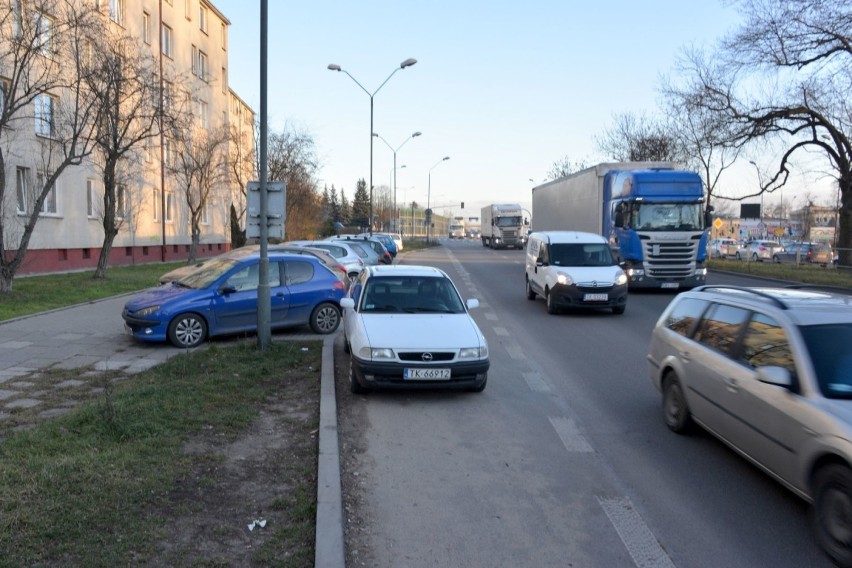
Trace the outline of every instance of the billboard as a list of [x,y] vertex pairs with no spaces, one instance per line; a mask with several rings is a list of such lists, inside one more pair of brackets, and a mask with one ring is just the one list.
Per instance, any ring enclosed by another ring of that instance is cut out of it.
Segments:
[[761,218],[761,208],[760,204],[741,204],[740,218],[747,219],[757,219]]

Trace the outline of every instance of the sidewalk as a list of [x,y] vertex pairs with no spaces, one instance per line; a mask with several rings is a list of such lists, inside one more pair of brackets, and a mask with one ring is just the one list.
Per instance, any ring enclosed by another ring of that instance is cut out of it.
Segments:
[[[0,422],[13,419],[21,409],[34,415],[34,421],[64,414],[89,397],[99,385],[87,382],[86,375],[57,382],[41,380],[49,370],[76,369],[91,366],[93,378],[101,371],[119,371],[119,380],[157,365],[185,351],[170,345],[141,343],[125,333],[121,312],[128,296],[118,296],[103,300],[0,322]],[[334,371],[334,342],[337,335],[323,336],[307,332],[307,327],[275,332],[273,341],[323,339],[321,380],[315,565],[319,567],[344,568],[343,524]],[[29,421],[12,428],[16,430],[32,427],[34,422]]]

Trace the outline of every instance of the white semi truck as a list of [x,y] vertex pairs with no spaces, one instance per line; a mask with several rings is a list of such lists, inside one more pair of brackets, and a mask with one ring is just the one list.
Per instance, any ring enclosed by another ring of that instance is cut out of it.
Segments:
[[516,248],[523,249],[526,242],[527,225],[528,221],[524,220],[522,207],[516,203],[508,204],[490,204],[481,209],[481,237],[482,245],[493,249],[498,248]]
[[454,217],[449,226],[448,235],[450,239],[463,239],[465,236],[465,226],[463,217]]

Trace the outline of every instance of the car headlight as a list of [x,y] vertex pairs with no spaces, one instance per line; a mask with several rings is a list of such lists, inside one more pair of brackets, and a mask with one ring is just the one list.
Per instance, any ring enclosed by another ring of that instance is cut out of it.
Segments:
[[396,359],[393,350],[389,348],[373,348],[365,346],[359,350],[359,354],[362,358],[374,360],[381,359]]
[[483,346],[484,347],[461,348],[459,352],[459,359],[482,359],[488,357],[488,351],[487,347]]
[[156,305],[138,310],[134,315],[140,317],[148,316],[156,312],[160,309],[160,305]]
[[622,271],[620,271],[616,276],[615,280],[615,284],[618,286],[627,284],[628,279],[626,274]]
[[563,285],[572,285],[574,282],[569,274],[561,272],[557,272],[557,283]]

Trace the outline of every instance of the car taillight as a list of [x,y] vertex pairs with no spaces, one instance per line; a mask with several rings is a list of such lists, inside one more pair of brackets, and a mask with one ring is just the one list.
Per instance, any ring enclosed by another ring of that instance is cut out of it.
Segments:
[[343,282],[339,281],[335,281],[332,285],[333,288],[340,290],[345,293],[346,289],[343,283]]

